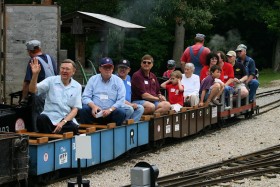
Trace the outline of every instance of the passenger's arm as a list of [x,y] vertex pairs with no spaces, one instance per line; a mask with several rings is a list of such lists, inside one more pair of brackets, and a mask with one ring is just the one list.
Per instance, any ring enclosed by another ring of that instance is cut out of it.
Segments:
[[54,129],[53,133],[59,133],[61,130],[63,126],[64,125],[69,121],[70,121],[76,116],[78,112],[78,108],[74,107],[75,108],[72,108],[70,112],[63,120],[56,124],[56,128]]
[[29,91],[32,93],[36,93],[37,89],[37,82],[39,73],[41,69],[41,67],[39,63],[38,64],[38,60],[37,58],[33,58],[35,59],[31,60],[30,67],[31,65],[32,74],[32,78],[29,85]]

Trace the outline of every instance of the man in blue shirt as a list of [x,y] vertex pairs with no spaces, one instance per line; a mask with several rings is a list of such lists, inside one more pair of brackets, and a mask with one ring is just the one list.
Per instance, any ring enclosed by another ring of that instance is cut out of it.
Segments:
[[71,131],[75,134],[79,133],[78,132],[78,124],[75,117],[82,106],[81,100],[81,96],[82,88],[80,84],[72,78],[76,70],[76,65],[72,60],[68,59],[64,60],[61,64],[60,69],[60,75],[48,77],[39,83],[37,83],[39,74],[41,70],[41,66],[38,59],[34,58],[30,64],[33,75],[29,85],[29,91],[38,95],[46,94],[44,109],[42,113],[37,118],[37,127],[39,132],[46,133],[62,133],[66,132]]
[[126,116],[126,112],[122,107],[125,102],[125,88],[122,79],[116,75],[112,74],[114,69],[113,61],[110,58],[106,57],[101,59],[99,67],[100,74],[95,75],[90,78],[86,86],[82,96],[82,100],[83,106],[81,110],[79,110],[80,121],[81,123],[90,124],[94,122],[105,124],[112,122],[115,122],[118,127],[124,122]]
[[249,89],[249,102],[252,103],[255,99],[256,91],[259,85],[259,81],[256,79],[255,70],[256,70],[255,61],[250,57],[246,55],[247,46],[243,45],[245,44],[240,44],[235,51],[236,51],[238,57],[236,61],[242,63],[245,67],[248,77],[248,79],[244,82],[248,85]]
[[117,75],[122,79],[126,90],[125,106],[123,107],[126,111],[126,119],[133,119],[135,123],[136,122],[140,121],[141,117],[144,112],[144,107],[141,105],[135,103],[131,103],[131,93],[132,95],[131,86],[131,77],[127,74],[129,73],[131,69],[130,67],[130,63],[128,60],[122,59],[118,65]]

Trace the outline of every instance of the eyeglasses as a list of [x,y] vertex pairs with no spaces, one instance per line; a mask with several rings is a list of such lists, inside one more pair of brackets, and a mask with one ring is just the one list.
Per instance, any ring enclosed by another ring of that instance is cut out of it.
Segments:
[[143,64],[149,64],[149,65],[153,62],[149,61],[142,61]]
[[218,59],[214,57],[214,58],[209,59],[213,61],[216,60]]

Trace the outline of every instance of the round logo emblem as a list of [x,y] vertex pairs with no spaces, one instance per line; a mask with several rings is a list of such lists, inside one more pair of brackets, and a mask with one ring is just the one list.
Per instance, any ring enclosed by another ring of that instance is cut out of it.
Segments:
[[47,162],[48,160],[48,153],[44,153],[44,161]]
[[25,124],[23,119],[22,118],[18,118],[15,123],[15,129],[16,131],[25,129]]

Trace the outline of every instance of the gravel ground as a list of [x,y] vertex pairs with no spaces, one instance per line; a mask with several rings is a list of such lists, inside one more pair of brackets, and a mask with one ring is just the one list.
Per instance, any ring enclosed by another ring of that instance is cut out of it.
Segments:
[[[280,121],[279,108],[278,108],[249,120],[244,120],[238,124],[230,127],[224,128],[216,132],[210,133],[206,135],[194,138],[175,145],[163,148],[155,153],[146,155],[136,159],[129,159],[121,165],[109,167],[106,169],[93,172],[91,175],[83,176],[84,179],[90,179],[90,186],[99,187],[115,187],[130,184],[130,169],[133,168],[136,163],[143,161],[156,165],[159,169],[159,176],[162,176],[216,162],[260,150],[280,143],[280,126],[278,122]],[[232,182],[224,185],[238,187],[236,186],[264,187],[262,186],[280,187],[280,176],[278,173],[275,178],[268,178],[263,176],[258,180],[254,180],[251,178],[242,180],[242,184],[237,184]],[[67,186],[67,181],[66,181],[48,185],[54,187],[61,186]],[[267,91],[274,88],[260,88],[257,92]],[[260,100],[257,104],[264,102]],[[70,179],[73,181],[77,179]],[[274,97],[279,97],[279,95]]]

